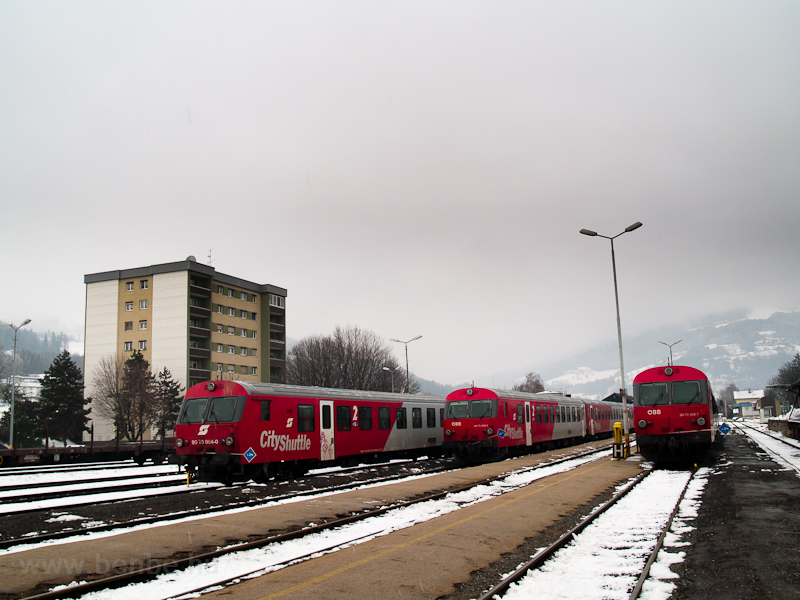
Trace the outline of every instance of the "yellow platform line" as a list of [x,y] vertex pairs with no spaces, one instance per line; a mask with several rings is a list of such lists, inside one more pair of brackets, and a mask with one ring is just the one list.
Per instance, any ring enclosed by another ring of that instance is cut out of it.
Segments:
[[418,543],[452,528],[477,518],[548,489],[554,486],[567,481],[579,475],[588,473],[604,465],[605,462],[595,466],[572,474],[559,480],[536,489],[523,495],[508,500],[475,514],[403,543],[324,574],[305,582],[264,597],[259,600],[272,600],[326,580],[344,572]]

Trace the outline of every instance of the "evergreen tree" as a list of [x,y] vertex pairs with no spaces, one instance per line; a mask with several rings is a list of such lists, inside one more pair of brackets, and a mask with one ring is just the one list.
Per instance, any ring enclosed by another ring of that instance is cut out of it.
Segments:
[[137,349],[129,359],[125,361],[122,379],[122,417],[121,422],[124,428],[123,435],[130,441],[138,441],[152,424],[154,399],[154,378],[150,371],[150,364]]
[[[20,448],[41,447],[43,434],[38,412],[38,403],[27,398],[26,393],[17,386],[14,392],[14,435],[16,442],[13,446]],[[2,401],[8,407],[0,419],[0,435],[4,442],[8,442],[10,432],[11,402],[11,386],[7,384],[2,388]]]
[[156,429],[157,435],[164,439],[167,432],[174,427],[182,401],[182,396],[183,388],[179,382],[174,380],[169,369],[166,366],[155,378],[154,393],[153,422]]
[[53,361],[40,380],[42,384],[39,406],[40,421],[50,438],[64,441],[69,440],[80,442],[83,431],[88,431],[87,423],[90,410],[85,407],[83,377],[81,372],[67,350],[63,350]]

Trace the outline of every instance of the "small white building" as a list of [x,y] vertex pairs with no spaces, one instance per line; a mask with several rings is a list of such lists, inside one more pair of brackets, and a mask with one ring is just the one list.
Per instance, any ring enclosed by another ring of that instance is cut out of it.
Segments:
[[733,391],[734,401],[733,411],[734,417],[739,417],[747,419],[758,419],[759,422],[766,423],[770,417],[773,417],[773,407],[768,405],[763,407],[761,402],[765,395],[764,390]]

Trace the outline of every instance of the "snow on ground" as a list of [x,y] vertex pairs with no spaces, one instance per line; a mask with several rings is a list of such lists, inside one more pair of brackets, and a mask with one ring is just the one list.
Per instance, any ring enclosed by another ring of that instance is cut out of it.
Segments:
[[[138,485],[145,487],[155,482],[174,482],[177,484],[186,482],[186,474],[178,474],[176,475],[162,475],[157,478],[150,476],[120,480],[110,481],[101,479],[96,481],[54,486],[39,487],[28,489],[20,489],[0,491],[0,499],[13,498],[22,495],[29,497],[57,493],[63,493],[86,490],[108,490],[119,487]],[[75,499],[70,498],[71,501]]]
[[3,474],[0,478],[0,488],[8,486],[25,485],[44,483],[60,483],[68,481],[86,481],[95,480],[99,481],[118,476],[133,476],[140,475],[144,477],[150,475],[175,473],[179,472],[176,465],[163,465],[159,466],[137,467],[103,468],[96,467],[88,469],[62,471],[56,468],[44,473],[35,473]]
[[[766,425],[746,425],[742,423],[730,423],[741,433],[747,436],[769,453],[776,462],[787,468],[795,470],[800,477],[800,444],[793,440],[788,439],[774,432],[767,433]],[[782,438],[786,443],[780,439],[776,439],[776,437]]]
[[679,471],[654,471],[615,505],[591,524],[569,545],[559,551],[541,567],[510,587],[503,600],[519,600],[533,597],[557,599],[627,599],[689,479],[691,473]]
[[257,577],[303,560],[356,545],[464,508],[528,485],[536,480],[567,471],[596,460],[597,455],[574,459],[555,465],[510,474],[506,478],[459,493],[449,494],[442,499],[423,502],[389,511],[382,515],[294,540],[272,544],[263,548],[233,553],[179,572],[162,574],[152,581],[93,593],[83,596],[84,600],[139,600],[144,597],[154,600],[180,596],[185,598],[198,596],[194,592],[234,579]]

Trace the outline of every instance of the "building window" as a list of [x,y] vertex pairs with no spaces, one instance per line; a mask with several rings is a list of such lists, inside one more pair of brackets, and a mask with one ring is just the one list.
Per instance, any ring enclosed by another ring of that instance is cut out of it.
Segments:
[[240,350],[240,354],[243,356],[247,356],[247,348],[243,347],[241,347]]
[[235,366],[231,364],[230,363],[227,367],[227,371],[229,374],[233,374],[235,371]]
[[257,357],[257,350],[255,349],[251,349],[251,356],[253,357]]
[[256,376],[257,374],[257,367],[252,367],[251,370],[251,375]]
[[133,351],[132,350],[132,342],[124,342],[124,351],[127,352]]
[[142,320],[140,321],[139,322],[139,330],[146,330],[147,328],[147,322],[146,320]]
[[145,299],[141,300],[140,300],[139,306],[140,310],[144,310],[147,309],[148,305],[148,301]]
[[245,366],[241,366],[240,369],[240,374],[245,375],[247,375],[247,367]]
[[228,327],[227,331],[228,335],[235,335],[235,327],[229,326]]
[[132,281],[128,282],[126,282],[126,291],[129,292],[133,291],[134,289],[134,282]]
[[235,354],[235,346],[230,345],[229,347],[228,345],[228,353],[231,354]]
[[254,312],[253,312],[251,317],[253,321],[256,321],[257,319],[257,314]]
[[245,301],[247,301],[248,297],[248,294],[244,292],[240,292],[240,300]]
[[252,332],[252,339],[257,339],[257,333],[254,329]]
[[126,302],[125,305],[125,310],[128,311],[133,311],[133,302]]
[[220,352],[224,352],[224,345],[220,343],[217,343],[217,350],[215,351],[222,353]]
[[253,303],[257,303],[257,297],[254,293],[254,295],[252,295],[252,301]]
[[229,307],[228,310],[228,316],[235,316],[235,309],[231,307]]
[[281,297],[274,294],[269,294],[269,302],[270,306],[276,306],[274,307],[284,308],[285,298]]
[[223,314],[224,312],[224,307],[221,305],[217,305],[217,313],[219,314]]
[[242,338],[243,337],[247,337],[247,329],[242,328],[240,332]]
[[228,289],[228,296],[232,298],[235,297],[235,293],[233,289]]
[[221,333],[220,334],[224,333],[223,325],[221,324],[217,324],[217,333]]
[[144,290],[148,289],[149,285],[149,281],[147,280],[140,280],[140,290]]
[[242,310],[240,310],[240,317],[244,319],[247,319],[248,317],[248,311]]
[[129,321],[125,322],[124,330],[127,331],[132,331],[133,329],[133,323],[132,321]]
[[224,288],[221,286],[217,286],[217,293],[223,295],[224,295]]
[[216,371],[221,373],[223,369],[223,367],[222,363],[217,363],[216,367]]
[[139,341],[139,350],[146,350],[147,348],[147,342],[143,340],[141,341]]

